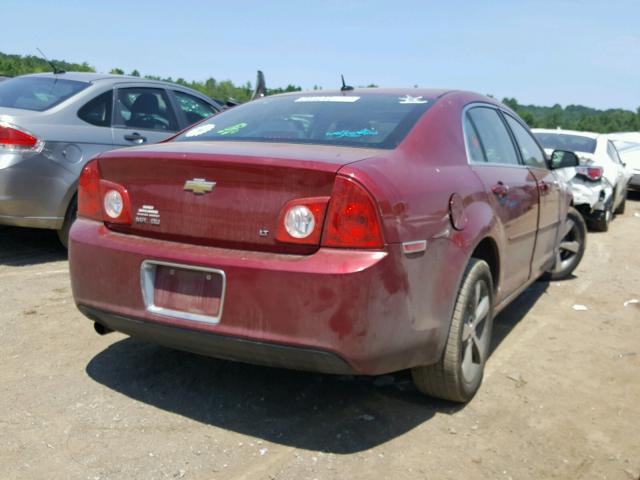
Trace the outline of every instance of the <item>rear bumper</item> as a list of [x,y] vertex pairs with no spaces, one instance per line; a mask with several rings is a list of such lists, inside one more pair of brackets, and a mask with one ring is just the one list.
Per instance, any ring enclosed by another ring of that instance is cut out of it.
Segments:
[[169,347],[204,355],[230,360],[275,367],[338,374],[351,374],[356,373],[343,359],[333,353],[319,350],[260,342],[206,332],[202,332],[169,326],[136,318],[122,316],[79,304],[78,309],[87,317],[113,330],[119,331],[134,337]]
[[609,184],[602,181],[596,182],[590,182],[576,177],[575,176],[569,184],[573,199],[573,204],[580,207],[581,212],[585,215],[593,214],[598,215],[606,209],[608,203],[612,201],[613,191]]
[[45,152],[34,154],[28,154],[23,157],[17,154],[0,154],[0,224],[26,227],[60,229],[63,223],[70,190],[77,180],[75,174],[45,156]]
[[[71,280],[75,302],[84,313],[108,327],[143,339],[202,354],[254,363],[333,373],[379,374],[436,362],[440,357],[448,331],[451,305],[446,294],[450,280],[446,277],[430,283],[427,276],[438,270],[432,262],[438,255],[407,259],[396,245],[389,246],[387,251],[357,251],[322,249],[311,255],[293,255],[253,252],[183,244],[116,233],[97,222],[79,218],[72,227],[69,248]],[[141,266],[146,259],[222,270],[227,278],[223,314],[218,324],[160,315],[148,309],[141,289]]]
[[24,217],[0,215],[0,225],[34,228],[52,229],[57,230],[61,228],[64,221],[64,217]]

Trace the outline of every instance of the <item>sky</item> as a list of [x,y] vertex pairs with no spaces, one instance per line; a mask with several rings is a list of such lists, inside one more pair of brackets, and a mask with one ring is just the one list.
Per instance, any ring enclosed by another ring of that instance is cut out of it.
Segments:
[[387,87],[439,87],[470,90],[501,98],[514,96],[521,104],[554,105],[580,104],[597,108],[623,108],[635,110],[640,106],[640,0],[579,1],[575,0],[538,1],[520,0],[377,1],[333,0],[314,2],[274,0],[226,2],[182,0],[176,1],[129,1],[59,0],[52,2],[25,0],[0,0],[3,20],[0,52],[16,54],[37,54],[37,46],[51,58],[88,63],[102,73],[117,67],[128,73],[135,69],[144,74],[193,80],[229,79],[236,83],[254,82],[257,68],[264,71],[268,87],[296,84],[308,90],[316,84],[324,88],[338,88],[342,72],[351,86],[374,84]]

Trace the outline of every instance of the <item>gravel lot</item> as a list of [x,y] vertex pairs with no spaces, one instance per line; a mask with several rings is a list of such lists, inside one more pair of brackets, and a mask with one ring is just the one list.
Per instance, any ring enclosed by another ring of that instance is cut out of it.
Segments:
[[[336,377],[251,366],[211,359],[138,342],[118,333],[100,337],[76,309],[71,298],[67,262],[54,233],[0,227],[0,364],[0,479],[164,479],[350,479],[601,478],[636,480],[640,478],[640,304],[624,302],[640,298],[640,196],[634,197],[606,234],[589,233],[586,256],[571,281],[535,284],[497,318],[494,352],[489,360],[484,385],[471,403],[463,407],[423,397],[415,391],[406,372],[374,378]],[[577,304],[586,306],[587,310],[573,310]]]

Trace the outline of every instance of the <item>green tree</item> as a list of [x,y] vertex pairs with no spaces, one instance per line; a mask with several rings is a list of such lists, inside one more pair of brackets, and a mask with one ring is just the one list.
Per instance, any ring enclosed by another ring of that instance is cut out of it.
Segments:
[[[26,56],[7,54],[0,52],[0,75],[15,76],[32,73],[51,72],[52,68],[49,62],[39,57],[30,55]],[[95,71],[90,65],[85,62],[81,63],[71,63],[64,61],[53,59],[52,61],[58,69],[66,71],[72,71],[91,72]]]

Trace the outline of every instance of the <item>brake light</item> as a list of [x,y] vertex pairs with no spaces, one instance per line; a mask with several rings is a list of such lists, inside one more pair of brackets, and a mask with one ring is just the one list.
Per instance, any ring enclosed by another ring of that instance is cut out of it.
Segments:
[[36,150],[42,145],[38,138],[14,125],[4,122],[0,122],[0,148],[12,150]]
[[380,222],[376,206],[368,192],[357,182],[348,178],[337,176],[329,205],[321,245],[329,247],[354,248],[382,248],[384,244]]
[[100,221],[102,221],[102,207],[100,197],[100,174],[97,160],[92,160],[84,166],[80,176],[78,188],[78,216]]
[[118,223],[131,224],[131,211],[128,191],[121,185],[100,178],[100,170],[97,160],[92,160],[84,166],[80,176],[78,188],[78,216],[109,223]]
[[585,177],[593,181],[597,181],[601,179],[603,174],[603,170],[602,167],[584,166],[577,166],[576,169],[577,174]]
[[322,227],[329,197],[312,197],[293,200],[285,204],[280,213],[277,225],[276,240],[283,242],[291,243],[315,245],[319,244],[322,231]]

